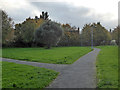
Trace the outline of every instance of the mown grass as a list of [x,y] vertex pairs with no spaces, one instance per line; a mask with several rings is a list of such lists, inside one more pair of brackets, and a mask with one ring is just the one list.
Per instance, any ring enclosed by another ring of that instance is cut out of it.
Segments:
[[33,61],[45,63],[63,64],[71,64],[79,58],[84,55],[91,51],[92,50],[88,47],[55,47],[51,49],[37,48],[6,48],[2,49],[2,55],[4,58],[8,58],[20,60],[31,61]]
[[98,80],[97,87],[100,88],[118,88],[118,47],[116,46],[102,46],[97,48],[100,48],[101,50],[97,58],[97,63],[96,61],[97,66],[96,64],[97,70],[97,76]]
[[43,88],[49,85],[52,80],[55,79],[58,74],[58,72],[55,72],[55,71],[43,68],[35,67],[27,65],[17,64],[9,62],[4,62],[3,60],[2,65],[2,88]]

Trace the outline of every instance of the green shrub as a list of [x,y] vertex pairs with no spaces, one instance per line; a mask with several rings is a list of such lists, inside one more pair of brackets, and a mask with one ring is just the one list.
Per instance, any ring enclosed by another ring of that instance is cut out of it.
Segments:
[[34,38],[35,42],[39,43],[43,43],[44,44],[49,48],[54,45],[56,45],[59,41],[63,33],[63,31],[60,25],[54,22],[50,21],[47,21],[45,22],[36,30],[35,35],[35,40]]

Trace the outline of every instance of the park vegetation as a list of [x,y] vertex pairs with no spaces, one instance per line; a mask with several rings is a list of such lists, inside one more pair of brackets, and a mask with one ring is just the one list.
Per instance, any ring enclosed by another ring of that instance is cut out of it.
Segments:
[[52,49],[36,48],[3,48],[2,51],[2,57],[5,58],[9,58],[19,60],[27,61],[31,61],[45,63],[61,64],[71,64],[77,60],[84,55],[91,51],[89,47],[52,47]]
[[60,42],[59,41],[62,36],[63,31],[59,24],[56,23],[51,21],[45,21],[36,31],[34,37],[34,39],[35,37],[34,42],[38,43],[42,43],[41,42],[45,45],[46,45],[48,49],[52,46],[56,45],[58,43],[56,42]]
[[[77,59],[91,51],[89,47],[76,47],[79,46],[90,46],[91,44],[92,31],[93,29],[93,44],[94,46],[98,46],[98,48],[101,48],[100,54],[98,55],[96,65],[97,63],[97,74],[98,80],[97,87],[100,88],[114,88],[118,87],[118,75],[118,66],[117,62],[118,58],[118,53],[117,51],[118,47],[110,46],[99,46],[102,45],[119,45],[119,43],[120,39],[118,35],[120,35],[120,27],[118,26],[112,30],[107,30],[105,27],[104,28],[100,22],[89,24],[85,24],[83,28],[80,31],[80,27],[72,26],[68,23],[64,24],[58,23],[49,19],[49,17],[48,12],[44,12],[43,11],[39,18],[37,15],[34,19],[30,17],[21,23],[17,24],[14,25],[13,19],[9,17],[5,11],[2,11],[2,46],[5,47],[12,47],[10,48],[3,48],[2,51],[3,54],[2,57],[26,61],[32,61],[45,63],[62,64],[71,64],[77,60]],[[5,62],[3,60],[2,64],[3,85],[2,83],[3,88],[29,88],[33,87],[38,88],[43,88],[47,86],[54,79],[55,79],[58,74],[59,73],[52,70],[51,70],[24,65],[17,64]],[[36,48],[39,47],[47,47],[48,49],[40,48]],[[62,46],[70,46],[68,47],[60,47]],[[69,47],[71,46],[77,46],[75,47]],[[16,48],[19,47],[21,48]],[[7,76],[9,75],[10,77]]]
[[101,50],[99,55],[98,55],[96,64],[97,70],[97,79],[98,77],[97,82],[97,87],[100,88],[118,88],[119,86],[119,80],[118,82],[119,78],[118,73],[119,73],[118,58],[118,47],[116,46],[99,46],[98,48],[102,49]]
[[21,89],[26,88],[44,88],[49,85],[52,81],[53,80],[56,78],[59,73],[55,71],[48,69],[36,67],[28,65],[17,64],[9,62],[4,62],[3,60],[2,65],[2,88],[13,88],[11,89],[15,88],[15,90],[19,88],[19,89],[23,88]]
[[[104,27],[102,26],[100,22],[89,24],[84,25],[83,29],[81,31],[79,27],[73,26],[73,27],[68,24],[63,24],[55,22],[54,22],[50,19],[49,18],[48,12],[41,12],[43,13],[39,16],[41,17],[35,16],[35,18],[26,18],[26,20],[24,22],[17,24],[14,25],[14,23],[10,17],[9,17],[5,11],[2,11],[3,14],[2,19],[3,19],[2,22],[2,46],[5,47],[27,47],[46,46],[49,48],[52,46],[90,46],[91,44],[91,29],[93,29],[93,44],[95,46],[105,45],[109,45],[111,44],[111,40],[115,40],[117,45],[118,45],[119,39],[118,40],[118,35],[120,28],[118,27],[117,27],[113,30],[108,30]],[[93,24],[96,27],[94,28],[93,28]]]

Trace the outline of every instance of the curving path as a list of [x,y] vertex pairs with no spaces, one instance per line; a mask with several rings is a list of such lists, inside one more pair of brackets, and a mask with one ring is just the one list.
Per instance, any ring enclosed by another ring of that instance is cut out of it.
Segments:
[[13,62],[15,63],[24,64],[40,67],[42,67],[55,70],[61,73],[59,75],[47,88],[96,88],[96,66],[95,64],[96,58],[100,50],[101,49],[94,48],[94,50],[85,55],[72,64],[71,65],[67,65],[53,64],[41,63],[35,62],[23,61],[10,59],[2,58],[3,61]]

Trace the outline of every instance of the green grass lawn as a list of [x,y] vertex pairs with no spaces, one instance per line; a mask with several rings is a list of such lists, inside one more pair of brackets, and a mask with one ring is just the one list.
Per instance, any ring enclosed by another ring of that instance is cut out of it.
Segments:
[[59,72],[55,72],[55,71],[43,68],[35,67],[27,65],[17,64],[8,62],[4,62],[3,60],[2,65],[2,88],[43,88],[49,85],[51,81],[57,77],[58,73]]
[[96,61],[97,67],[96,65],[97,69],[97,71],[98,85],[97,83],[98,88],[118,88],[118,47],[116,46],[102,46],[97,48],[100,48],[101,50],[97,58],[97,63]]
[[2,55],[4,58],[8,58],[22,60],[29,61],[33,61],[45,63],[63,64],[71,64],[79,58],[84,55],[91,51],[90,47],[53,47],[52,49],[36,48],[6,48],[2,49]]

